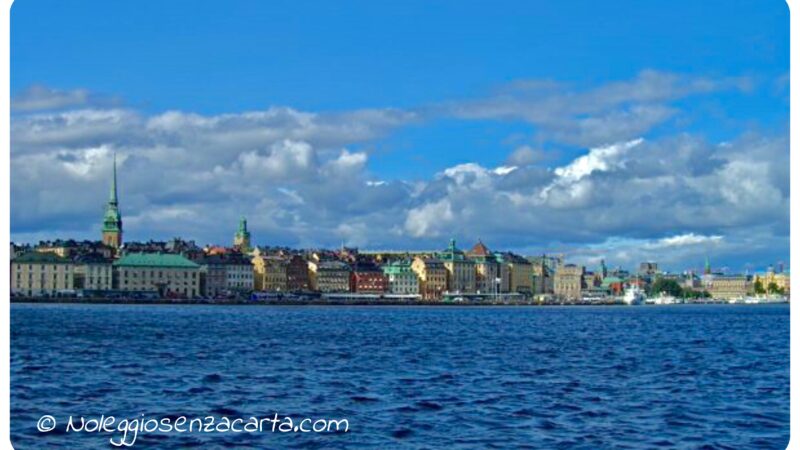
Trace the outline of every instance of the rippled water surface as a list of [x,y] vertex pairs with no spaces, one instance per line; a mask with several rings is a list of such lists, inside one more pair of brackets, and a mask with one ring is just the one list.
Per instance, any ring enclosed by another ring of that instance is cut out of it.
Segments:
[[[62,424],[68,416],[166,417],[211,415],[237,417],[284,415],[315,418],[348,418],[351,431],[337,434],[140,434],[135,447],[180,449],[201,445],[210,448],[376,448],[657,448],[785,448],[789,433],[789,306],[561,307],[338,307],[39,305],[14,304],[11,308],[11,361],[12,439],[17,449],[62,448],[109,448],[109,435],[64,433]],[[47,413],[60,421],[57,430],[43,435],[36,430],[37,419]]]

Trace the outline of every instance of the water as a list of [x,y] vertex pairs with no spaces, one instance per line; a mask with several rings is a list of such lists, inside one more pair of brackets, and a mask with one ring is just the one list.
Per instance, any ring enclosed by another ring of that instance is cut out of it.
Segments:
[[[15,305],[11,307],[11,364],[12,440],[17,449],[62,448],[109,448],[112,435],[62,432],[67,416],[167,417],[207,415],[237,417],[288,415],[298,418],[347,418],[350,430],[346,433],[139,434],[136,447],[181,449],[201,445],[212,448],[511,448],[785,448],[789,434],[789,307],[785,305],[757,306],[595,307],[325,307],[54,305]],[[36,421],[46,413],[59,420],[57,431],[44,434],[36,431]]]

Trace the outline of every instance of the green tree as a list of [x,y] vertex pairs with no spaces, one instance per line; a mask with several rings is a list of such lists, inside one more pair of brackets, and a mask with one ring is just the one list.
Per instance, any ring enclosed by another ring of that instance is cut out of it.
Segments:
[[764,288],[762,280],[758,279],[754,284],[754,290],[756,294],[765,294],[766,292]]
[[677,281],[672,279],[659,278],[654,281],[650,287],[650,294],[653,295],[664,293],[676,297],[681,297],[683,294],[683,289]]

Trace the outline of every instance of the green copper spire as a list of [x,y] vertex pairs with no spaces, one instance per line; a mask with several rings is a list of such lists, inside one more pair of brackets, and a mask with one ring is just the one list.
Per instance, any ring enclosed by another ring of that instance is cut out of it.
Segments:
[[116,152],[114,152],[113,159],[113,175],[112,182],[110,190],[109,204],[118,205],[117,192],[117,183],[116,160]]
[[704,271],[705,274],[711,274],[711,267],[710,262],[708,256],[706,256]]
[[110,189],[109,200],[106,206],[103,221],[102,232],[103,242],[108,245],[114,248],[119,248],[122,243],[122,221],[119,209],[117,186],[116,159],[116,153],[114,153],[113,160],[113,172],[112,181]]

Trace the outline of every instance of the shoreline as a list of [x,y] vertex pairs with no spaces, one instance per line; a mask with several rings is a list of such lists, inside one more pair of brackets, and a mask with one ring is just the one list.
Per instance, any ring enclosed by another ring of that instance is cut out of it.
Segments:
[[291,301],[281,300],[255,301],[247,299],[229,300],[186,300],[156,299],[150,300],[140,299],[90,298],[55,298],[33,297],[10,298],[10,304],[85,304],[108,305],[172,305],[239,306],[443,306],[447,307],[452,306],[524,306],[537,307],[560,306],[605,306],[634,307],[638,306],[653,307],[693,305],[764,305],[789,304],[790,302],[732,303],[720,301],[700,301],[660,305],[654,304],[632,305],[614,302],[453,302],[431,301],[400,301],[358,302],[323,301],[319,300]]

